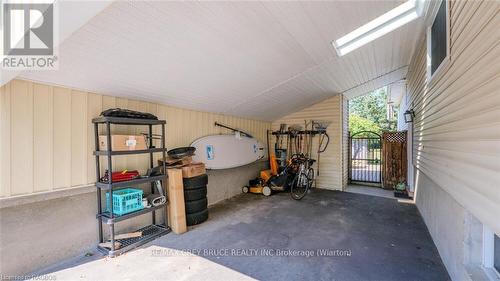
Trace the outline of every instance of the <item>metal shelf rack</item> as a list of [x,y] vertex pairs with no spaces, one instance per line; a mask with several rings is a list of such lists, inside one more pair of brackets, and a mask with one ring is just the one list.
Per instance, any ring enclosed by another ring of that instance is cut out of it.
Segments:
[[[154,168],[153,157],[154,153],[162,153],[162,159],[164,164],[163,171],[166,171],[166,163],[165,130],[166,120],[152,120],[114,117],[99,117],[93,119],[95,134],[95,148],[94,155],[96,159],[96,179],[97,201],[98,211],[96,217],[98,221],[99,235],[99,243],[103,243],[103,223],[109,226],[110,240],[111,249],[98,246],[98,250],[107,255],[113,257],[130,250],[155,239],[170,232],[167,221],[166,210],[166,204],[140,210],[120,216],[113,214],[113,205],[109,202],[109,211],[103,212],[102,207],[102,191],[109,192],[110,202],[112,199],[113,190],[126,187],[147,183],[151,183],[151,193],[155,193],[154,182],[160,180],[165,180],[165,175],[158,176],[144,177],[127,181],[115,182],[110,178],[108,182],[101,182],[100,157],[107,157],[107,169],[111,175],[112,169],[112,156],[121,155],[150,154],[150,168]],[[103,151],[99,150],[99,125],[105,125],[106,131],[107,143],[111,144],[111,125],[141,125],[148,126],[148,130],[149,149],[132,151],[113,151],[110,145],[107,146],[107,150]],[[115,240],[115,233],[114,224],[146,213],[152,213],[152,224],[138,230],[144,234],[140,237]],[[153,125],[161,125],[161,148],[153,148]],[[155,210],[165,210],[165,224],[156,224]],[[120,242],[121,247],[115,250],[115,241]]]

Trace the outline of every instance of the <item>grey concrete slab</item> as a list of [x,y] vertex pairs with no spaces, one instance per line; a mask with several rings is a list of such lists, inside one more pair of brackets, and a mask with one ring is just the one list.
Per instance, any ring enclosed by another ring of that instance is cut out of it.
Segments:
[[[72,264],[67,260],[80,257],[90,250],[94,249],[98,241],[98,223],[96,219],[97,206],[95,186],[90,192],[89,187],[82,187],[69,190],[61,190],[12,198],[0,199],[0,279],[4,276],[24,276],[33,272],[37,272],[55,264]],[[231,169],[208,171],[209,180],[207,197],[209,205],[213,204],[241,193],[241,187],[247,183],[249,179],[254,178],[269,165],[264,161],[259,161],[248,165]],[[117,233],[132,231],[151,223],[151,214],[146,214],[120,223],[114,228]],[[163,212],[157,211],[157,222],[163,223]],[[141,185],[145,191],[149,190],[149,185]],[[105,236],[108,236],[108,227],[104,226]]]
[[51,270],[57,280],[140,280],[239,280],[248,279],[271,280],[450,280],[427,230],[414,204],[374,196],[323,190],[314,190],[301,201],[293,201],[288,194],[278,194],[268,197],[250,194],[243,194],[215,205],[210,210],[210,219],[201,225],[190,228],[189,232],[182,235],[169,234],[146,245],[142,248],[113,259],[76,260]]
[[405,203],[414,203],[414,199],[409,199],[399,198],[394,196],[394,191],[392,190],[387,190],[380,187],[371,186],[367,185],[353,184],[349,184],[346,189],[346,192],[362,194],[381,197],[397,200],[400,202]]

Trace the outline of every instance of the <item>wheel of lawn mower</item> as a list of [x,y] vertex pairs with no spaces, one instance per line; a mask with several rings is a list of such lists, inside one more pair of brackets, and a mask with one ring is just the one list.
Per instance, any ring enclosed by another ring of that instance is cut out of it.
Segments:
[[262,191],[263,195],[268,196],[270,196],[272,192],[271,188],[268,186],[263,186],[263,187]]
[[244,193],[248,193],[249,191],[249,187],[247,186],[243,186],[242,189],[243,194]]
[[187,214],[186,217],[186,222],[188,226],[196,225],[201,223],[207,220],[208,218],[208,209],[203,210],[203,211],[191,214]]
[[200,212],[206,210],[207,208],[208,203],[207,198],[203,198],[203,199],[191,201],[186,201],[185,204],[185,208],[186,214],[192,214]]
[[208,182],[208,176],[205,174],[202,175],[190,178],[184,178],[183,180],[184,190],[194,189],[202,187],[207,186]]
[[184,190],[184,197],[185,201],[192,201],[199,200],[205,198],[206,198],[207,192],[207,187],[205,186],[194,189],[190,189]]

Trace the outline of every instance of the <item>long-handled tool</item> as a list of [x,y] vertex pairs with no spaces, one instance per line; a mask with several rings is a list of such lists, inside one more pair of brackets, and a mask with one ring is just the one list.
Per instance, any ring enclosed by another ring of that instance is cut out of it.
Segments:
[[220,127],[233,131],[250,138],[253,138],[253,136],[245,132],[228,126],[221,124],[217,122],[216,121],[214,125]]
[[[317,155],[318,153],[317,169],[316,173],[318,177],[320,173],[320,157],[321,153],[325,152],[328,146],[330,140],[329,136],[326,131],[328,126],[331,122],[327,121],[313,121],[312,125],[313,129],[319,132],[318,144],[318,148]],[[326,144],[322,148],[325,138],[326,140]]]

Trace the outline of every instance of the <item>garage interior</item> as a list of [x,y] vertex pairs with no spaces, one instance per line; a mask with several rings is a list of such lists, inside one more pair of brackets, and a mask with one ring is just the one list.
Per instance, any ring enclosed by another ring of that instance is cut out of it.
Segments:
[[[20,57],[13,51],[28,46],[34,39],[11,43],[10,23],[18,24],[10,12],[21,8],[2,3],[2,31],[3,49],[0,96],[0,279],[109,280],[500,280],[500,97],[500,1],[390,0],[386,1],[266,1],[244,2],[92,1],[49,1],[38,22],[41,27],[53,13],[53,54],[57,67],[44,69],[7,65]],[[397,131],[378,135],[381,145],[353,146],[356,133],[349,128],[349,101],[386,86],[386,107],[397,111]],[[358,163],[380,164],[380,176],[362,183],[352,177]],[[369,153],[375,149],[382,159],[355,158],[359,151]],[[31,21],[23,38],[40,35]]]

